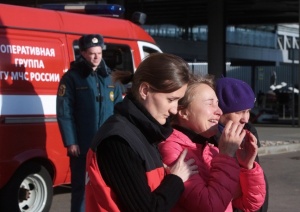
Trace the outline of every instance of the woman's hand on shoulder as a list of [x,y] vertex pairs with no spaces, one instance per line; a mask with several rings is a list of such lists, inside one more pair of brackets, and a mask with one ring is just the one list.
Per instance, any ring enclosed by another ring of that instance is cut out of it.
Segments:
[[191,176],[198,173],[198,167],[195,163],[195,160],[193,159],[192,158],[186,161],[185,160],[188,150],[186,149],[185,148],[173,166],[167,168],[167,173],[173,174],[176,175],[181,178],[183,182],[187,181],[190,177]]

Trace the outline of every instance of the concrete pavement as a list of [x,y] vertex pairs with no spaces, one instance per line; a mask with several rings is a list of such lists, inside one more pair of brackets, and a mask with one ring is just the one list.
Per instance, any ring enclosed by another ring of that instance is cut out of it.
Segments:
[[276,154],[296,151],[300,151],[300,128],[296,127],[288,126],[283,126],[255,126],[258,132],[258,135],[262,146],[259,148],[258,153],[260,156],[272,154]]

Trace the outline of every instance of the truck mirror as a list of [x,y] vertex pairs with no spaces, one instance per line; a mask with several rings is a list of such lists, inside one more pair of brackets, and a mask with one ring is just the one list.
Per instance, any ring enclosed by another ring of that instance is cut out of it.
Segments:
[[147,17],[145,13],[139,12],[134,12],[132,16],[132,22],[134,22],[134,23],[142,25],[145,24],[146,20],[146,16]]

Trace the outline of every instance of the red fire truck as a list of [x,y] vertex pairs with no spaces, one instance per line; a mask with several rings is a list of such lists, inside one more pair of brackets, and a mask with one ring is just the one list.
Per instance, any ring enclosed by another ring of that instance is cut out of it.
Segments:
[[78,44],[78,39],[82,34],[95,33],[103,34],[105,45],[103,56],[110,69],[127,70],[134,71],[143,58],[150,53],[162,51],[155,44],[154,40],[139,26],[129,21],[116,18],[57,11],[45,9],[24,7],[0,4],[0,211],[5,208],[10,208],[10,211],[48,211],[52,203],[53,186],[70,183],[69,161],[61,137],[56,119],[56,94],[59,81],[62,75],[68,70],[70,62],[74,60],[79,53]]

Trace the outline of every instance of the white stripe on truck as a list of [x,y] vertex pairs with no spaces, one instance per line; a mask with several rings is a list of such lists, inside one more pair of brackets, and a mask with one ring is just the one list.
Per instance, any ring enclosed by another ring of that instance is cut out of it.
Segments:
[[56,95],[0,95],[0,115],[52,115],[56,115]]

